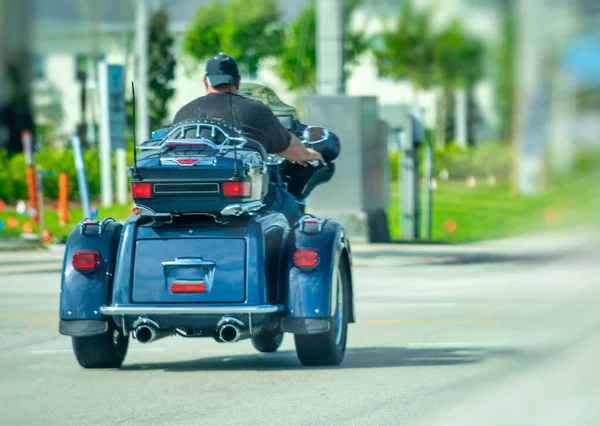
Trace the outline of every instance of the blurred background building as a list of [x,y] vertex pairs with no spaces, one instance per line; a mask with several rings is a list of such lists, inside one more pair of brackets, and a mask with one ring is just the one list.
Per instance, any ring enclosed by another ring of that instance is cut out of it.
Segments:
[[[98,119],[95,69],[97,61],[102,60],[126,65],[129,81],[135,78],[135,1],[107,0],[100,2],[77,0],[32,0],[33,22],[32,44],[34,85],[34,102],[41,119],[58,121],[61,134],[67,135],[78,129],[83,115],[87,129],[87,139],[92,143],[96,140]],[[347,95],[377,96],[385,116],[393,119],[394,105],[410,103],[413,99],[414,89],[410,81],[395,82],[379,74],[372,54],[364,53],[347,81],[346,90]],[[452,0],[441,2],[421,0],[414,3],[419,6],[435,5],[436,12],[435,25],[440,26],[468,11],[468,19],[461,19],[467,29],[491,44],[498,41],[501,14],[467,0]],[[393,23],[402,3],[391,0],[363,1],[353,14],[350,26],[372,36]],[[198,8],[212,2],[208,0],[148,0],[150,10],[165,9],[169,17],[169,29],[175,38],[174,51],[177,55],[181,50],[181,44]],[[185,66],[177,66],[174,84],[175,94],[169,105],[171,115],[182,105],[205,91],[201,79],[203,65],[188,62]],[[489,78],[478,84],[473,106],[479,111],[487,138],[493,137],[491,130],[495,121],[492,83]],[[244,75],[245,79],[269,85],[285,100],[292,104],[296,95],[288,90],[273,68],[273,60],[265,59],[257,73]],[[311,3],[307,0],[278,0],[285,24],[295,20],[301,11]],[[425,109],[427,124],[434,126],[436,112],[436,90],[426,90],[419,94],[419,102]]]

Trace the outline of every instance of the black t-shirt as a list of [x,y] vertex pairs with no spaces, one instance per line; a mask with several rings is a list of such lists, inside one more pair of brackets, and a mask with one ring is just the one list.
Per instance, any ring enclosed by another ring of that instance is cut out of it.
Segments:
[[[277,154],[287,150],[291,140],[291,134],[281,123],[268,107],[259,101],[235,94],[218,92],[208,94],[198,98],[184,106],[178,111],[173,121],[174,124],[187,119],[206,119],[221,120],[241,130],[243,134],[263,144],[267,152]],[[232,109],[230,113],[230,100]],[[233,123],[231,118],[233,115]]]

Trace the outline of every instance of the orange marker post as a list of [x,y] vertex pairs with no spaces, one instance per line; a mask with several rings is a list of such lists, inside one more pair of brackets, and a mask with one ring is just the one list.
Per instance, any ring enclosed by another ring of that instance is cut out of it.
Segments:
[[59,204],[58,208],[59,212],[59,221],[61,225],[65,225],[68,221],[69,217],[68,216],[68,175],[65,173],[59,173]]
[[39,224],[39,216],[37,186],[37,178],[34,164],[33,153],[33,136],[31,131],[26,130],[21,133],[24,155],[25,155],[27,184],[29,201],[29,206],[34,209],[36,213],[33,217],[34,223]]

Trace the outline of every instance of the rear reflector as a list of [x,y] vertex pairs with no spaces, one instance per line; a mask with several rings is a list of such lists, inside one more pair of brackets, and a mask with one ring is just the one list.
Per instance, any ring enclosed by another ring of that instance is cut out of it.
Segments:
[[303,248],[298,250],[294,253],[293,260],[294,266],[298,268],[311,268],[317,265],[319,260],[319,255],[316,249]]
[[176,293],[201,293],[205,292],[205,286],[204,282],[190,283],[180,283],[174,282],[171,286],[171,292]]
[[193,165],[199,160],[195,159],[177,159],[176,162],[180,165]]
[[73,268],[79,271],[90,271],[94,270],[100,261],[100,255],[97,251],[91,250],[81,250],[74,253],[72,257],[72,262]]
[[246,197],[250,195],[250,190],[251,182],[223,182],[222,186],[223,194],[224,196],[233,197]]
[[132,193],[132,197],[135,198],[147,198],[151,197],[151,184],[149,183],[132,183],[131,185]]

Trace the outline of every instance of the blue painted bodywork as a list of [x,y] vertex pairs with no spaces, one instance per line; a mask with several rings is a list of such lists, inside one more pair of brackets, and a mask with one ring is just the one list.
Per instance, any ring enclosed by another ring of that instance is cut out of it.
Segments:
[[[287,246],[288,255],[286,269],[288,273],[286,281],[286,292],[285,305],[288,310],[286,317],[290,320],[283,324],[297,324],[299,319],[319,319],[331,317],[334,313],[335,287],[333,278],[340,263],[346,267],[349,273],[351,301],[349,322],[355,322],[355,317],[352,276],[351,272],[352,258],[350,243],[341,224],[334,220],[329,219],[325,221],[321,230],[316,232],[313,227],[310,231],[303,231],[300,227],[296,227],[290,237]],[[293,251],[303,248],[314,248],[319,250],[319,263],[314,269],[305,270],[296,268],[293,263]],[[288,330],[293,333],[294,328]]]
[[[78,226],[74,227],[70,234],[67,242],[63,264],[63,271],[61,285],[59,316],[61,321],[82,321],[97,320],[106,322],[106,318],[100,312],[100,307],[110,302],[113,282],[112,272],[115,267],[115,259],[122,231],[123,225],[113,221],[108,221],[103,224],[87,225],[83,227]],[[100,254],[101,260],[97,267],[92,273],[82,274],[73,268],[71,260],[74,253],[86,249],[94,249]],[[99,225],[102,225],[102,231],[99,233]],[[66,326],[73,329],[73,323]]]
[[[91,335],[106,331],[109,319],[127,334],[141,320],[151,320],[161,329],[185,331],[186,337],[211,336],[224,316],[237,318],[255,334],[267,327],[293,333],[306,334],[326,331],[333,313],[336,287],[334,279],[340,265],[345,267],[349,278],[350,308],[349,322],[355,322],[350,245],[343,226],[337,221],[327,219],[318,230],[306,228],[297,223],[290,224],[281,212],[261,210],[251,215],[218,218],[210,215],[167,215],[131,216],[122,225],[111,222],[105,223],[102,234],[97,232],[97,226],[86,227],[81,234],[79,226],[74,228],[68,240],[63,269],[60,309],[61,333],[76,336]],[[101,254],[102,262],[93,274],[86,275],[74,270],[70,262],[74,251],[93,248]],[[293,253],[300,248],[316,248],[319,252],[319,264],[311,270],[298,270],[293,263]],[[170,288],[173,284],[204,283],[206,291],[194,293],[174,293]],[[301,182],[306,181],[311,188],[327,176],[310,183],[310,173],[288,171]],[[270,170],[270,179],[278,186],[284,181],[276,170]],[[82,321],[78,327],[63,327],[63,323],[75,321]],[[211,308],[208,312],[190,313],[183,310],[192,308],[196,311]],[[243,308],[244,313],[233,314],[225,311]],[[302,211],[302,197],[295,195]],[[277,308],[266,313],[261,307]],[[298,188],[306,188],[308,184],[300,184]]]

